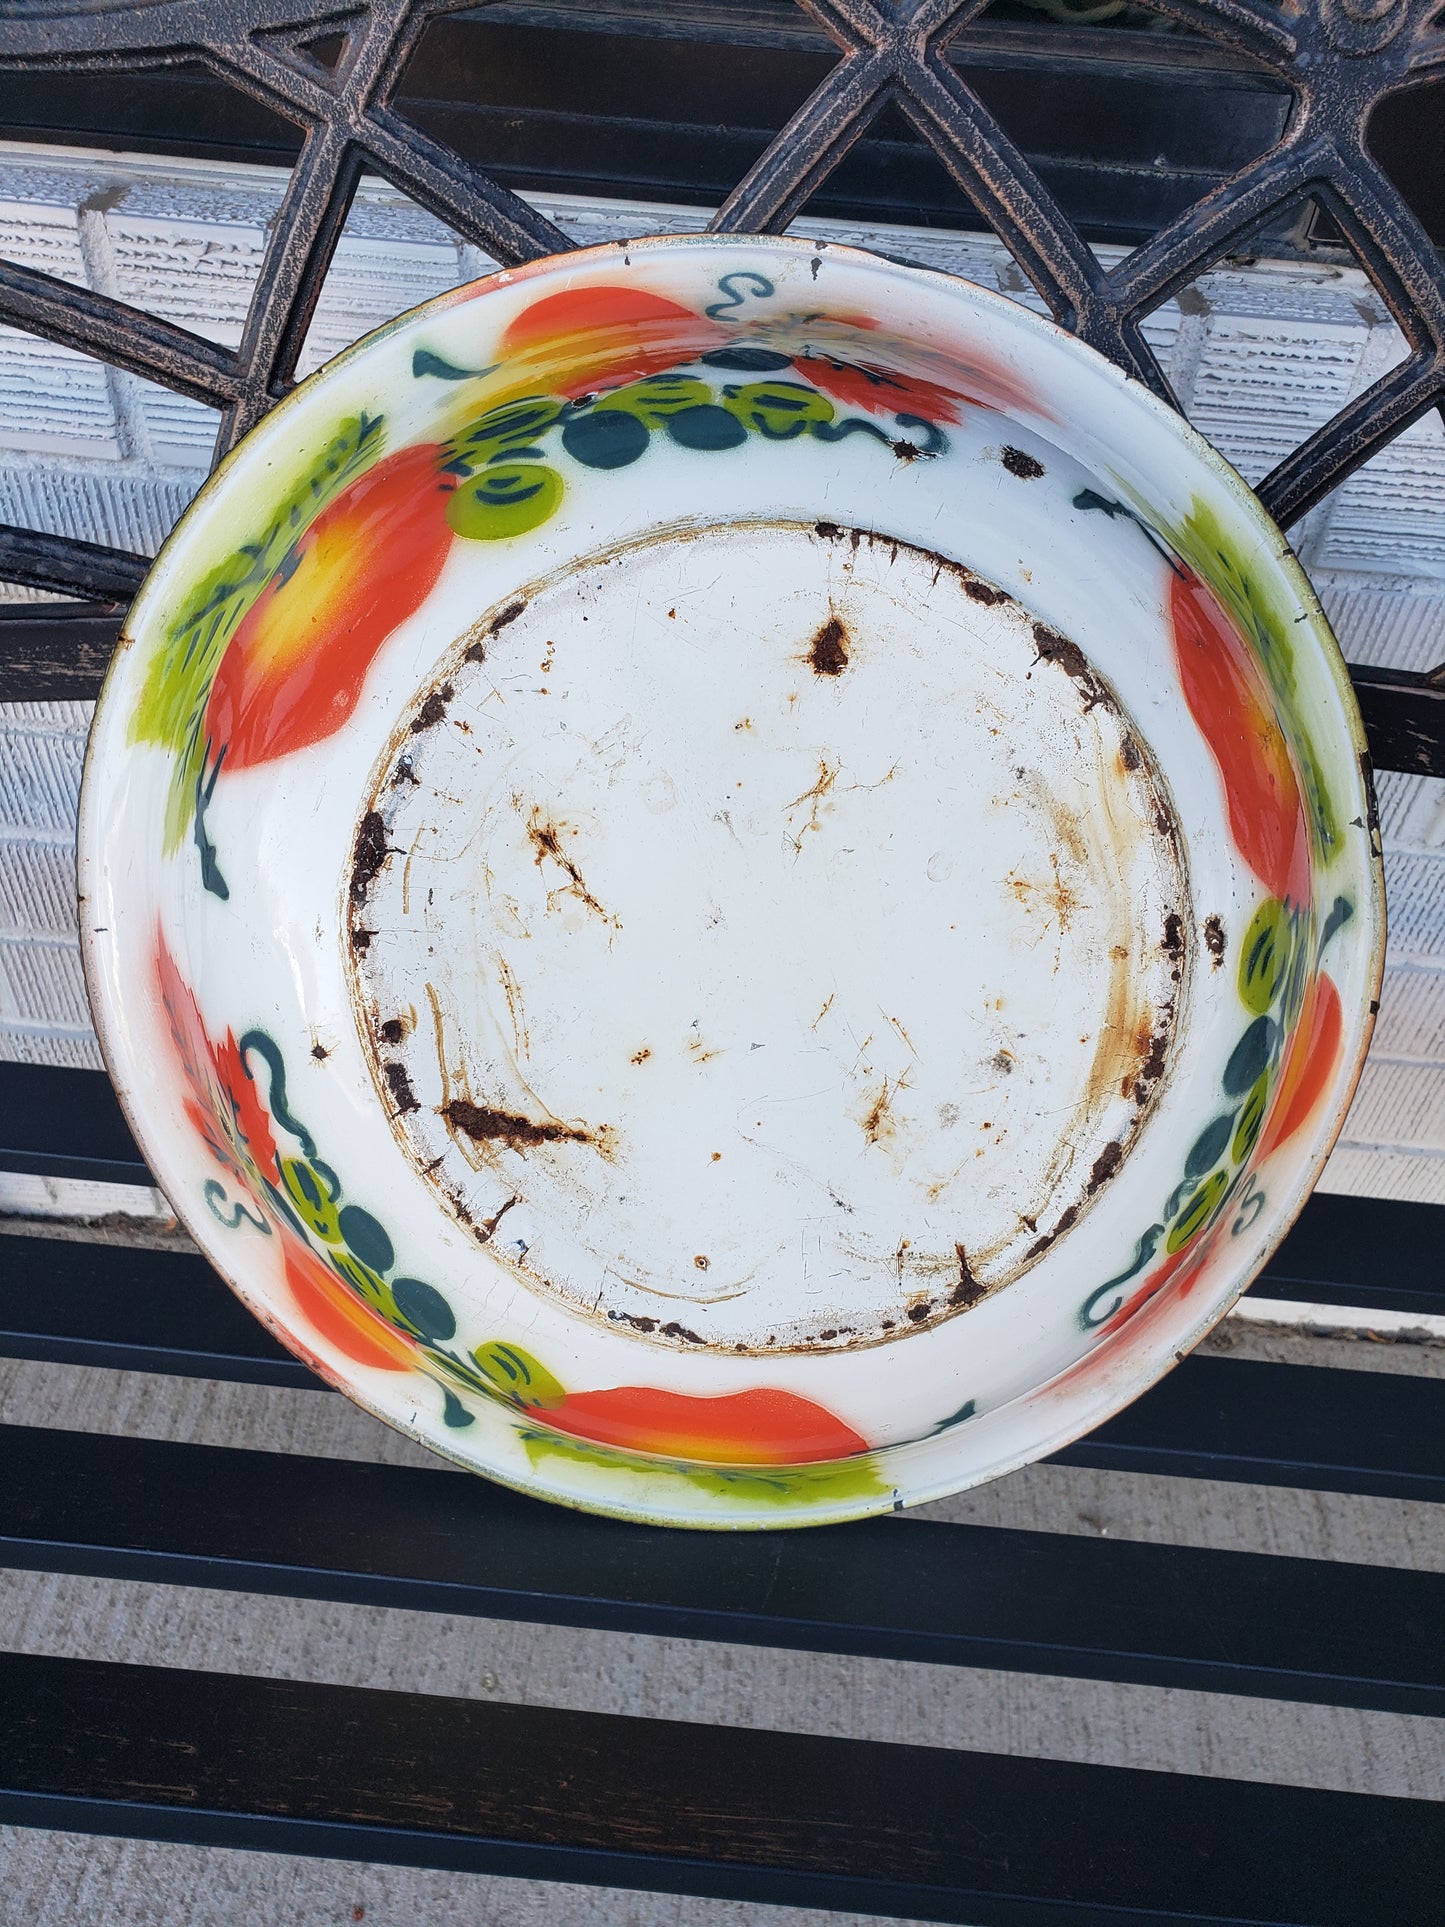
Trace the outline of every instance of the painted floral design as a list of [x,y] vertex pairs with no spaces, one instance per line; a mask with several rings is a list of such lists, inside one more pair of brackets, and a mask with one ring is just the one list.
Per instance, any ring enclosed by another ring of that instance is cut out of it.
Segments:
[[1283,599],[1283,586],[1277,570],[1260,571],[1252,558],[1225,530],[1219,518],[1208,505],[1196,498],[1182,524],[1164,531],[1179,558],[1205,585],[1226,612],[1263,671],[1273,699],[1273,709],[1295,765],[1304,802],[1312,852],[1317,863],[1329,865],[1342,850],[1342,821],[1299,699],[1293,635],[1297,613]]
[[149,664],[131,727],[131,741],[154,744],[172,753],[174,764],[165,827],[165,850],[174,850],[196,818],[209,753],[205,719],[212,683],[224,653],[251,606],[285,566],[295,544],[324,509],[376,460],[382,449],[383,419],[364,414],[341,421],[327,446],[280,493],[254,534],[197,582],[168,626]]
[[[559,1453],[624,1471],[671,1470],[721,1493],[741,1479],[759,1482],[774,1496],[818,1497],[820,1489],[858,1494],[883,1490],[865,1439],[818,1403],[782,1388],[760,1387],[705,1397],[638,1385],[569,1392],[539,1360],[512,1344],[491,1340],[468,1352],[457,1338],[457,1319],[446,1297],[430,1283],[401,1273],[391,1238],[375,1215],[345,1197],[340,1180],[289,1105],[285,1062],[273,1038],[257,1028],[213,1040],[159,930],[154,955],[156,987],[185,1091],[184,1110],[226,1176],[203,1187],[207,1205],[220,1222],[235,1230],[244,1222],[278,1241],[286,1287],[305,1324],[352,1362],[385,1371],[420,1370],[443,1391],[445,1422],[460,1429],[475,1422],[458,1391],[506,1406],[527,1421],[520,1432],[529,1455]],[[315,1352],[293,1328],[287,1342],[314,1362]]]
[[[1242,941],[1236,975],[1237,996],[1249,1017],[1222,1072],[1219,1110],[1186,1154],[1181,1178],[1156,1220],[1139,1238],[1129,1267],[1092,1291],[1079,1308],[1078,1321],[1083,1330],[1115,1331],[1169,1284],[1186,1293],[1200,1275],[1228,1206],[1248,1177],[1311,1122],[1332,1085],[1343,1048],[1343,1010],[1337,986],[1320,965],[1327,945],[1354,913],[1348,899],[1337,898],[1321,929],[1312,915],[1275,896],[1259,904]],[[1235,1220],[1236,1236],[1254,1220]]]
[[435,442],[388,447],[384,417],[362,414],[340,423],[326,447],[280,494],[253,534],[197,583],[169,624],[149,665],[131,737],[167,749],[175,760],[164,835],[168,852],[193,835],[205,888],[224,899],[229,887],[206,827],[206,809],[224,775],[308,748],[345,726],[378,651],[434,589],[455,539],[498,542],[526,534],[558,512],[573,472],[626,468],[658,440],[714,457],[754,439],[773,442],[862,440],[905,462],[940,455],[965,408],[1026,405],[1015,378],[964,353],[946,360],[890,338],[869,317],[812,311],[779,315],[749,307],[775,292],[765,276],[744,272],[723,276],[718,299],[703,313],[636,287],[600,285],[548,294],[529,304],[504,330],[495,364],[461,369],[425,347],[413,354],[414,378],[457,385],[444,434]]

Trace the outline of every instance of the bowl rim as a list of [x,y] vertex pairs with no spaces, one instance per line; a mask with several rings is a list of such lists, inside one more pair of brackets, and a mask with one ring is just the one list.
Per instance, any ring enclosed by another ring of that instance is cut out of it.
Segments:
[[[1322,604],[1286,537],[1242,475],[1187,418],[1141,381],[1055,320],[1006,295],[946,270],[902,261],[853,244],[789,235],[703,231],[653,234],[589,245],[489,273],[417,303],[369,331],[295,385],[216,463],[159,548],[131,604],[97,698],[84,756],[77,823],[76,866],[83,978],[105,1069],[132,1135],[143,1148],[136,1096],[140,1084],[123,1069],[124,1004],[112,1006],[100,960],[106,930],[96,928],[88,882],[105,868],[96,749],[99,721],[117,701],[136,642],[136,611],[143,612],[189,524],[212,503],[236,468],[253,458],[257,432],[273,432],[294,402],[313,397],[380,343],[420,318],[532,279],[613,262],[628,268],[632,255],[764,250],[811,257],[823,250],[866,272],[929,286],[994,312],[1003,324],[1066,355],[1080,356],[1203,465],[1268,545],[1272,561],[1311,618],[1308,632],[1334,687],[1368,801],[1370,949],[1363,969],[1367,1000],[1355,1061],[1336,1075],[1334,1104],[1311,1134],[1311,1146],[1267,1236],[1226,1294],[1211,1302],[1185,1330],[1142,1348],[1126,1374],[1095,1372],[1091,1397],[1071,1396],[1056,1430],[959,1481],[945,1477],[907,1492],[781,1507],[746,1518],[697,1512],[674,1516],[613,1500],[601,1491],[582,1496],[475,1461],[429,1432],[373,1404],[353,1379],[312,1355],[305,1360],[309,1369],[384,1423],[465,1469],[532,1497],[624,1520],[705,1530],[799,1529],[930,1503],[1037,1462],[1093,1431],[1163,1379],[1227,1315],[1294,1227],[1341,1133],[1369,1053],[1385,965],[1387,906],[1372,767],[1360,709],[1342,650]],[[199,1231],[199,1213],[162,1193],[208,1263],[262,1324],[272,1328],[241,1281],[248,1268],[221,1263]],[[1128,1337],[1127,1325],[1084,1355],[1093,1362]],[[873,1449],[880,1460],[910,1448],[899,1444]],[[1018,1397],[1038,1397],[1055,1380],[1045,1379]]]

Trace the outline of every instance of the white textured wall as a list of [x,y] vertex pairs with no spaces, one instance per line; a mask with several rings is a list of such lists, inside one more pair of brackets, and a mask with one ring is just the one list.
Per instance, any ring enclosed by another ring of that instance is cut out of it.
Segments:
[[[226,343],[235,343],[285,172],[0,143],[0,254],[118,296]],[[1145,330],[1196,424],[1253,480],[1406,352],[1399,333],[1364,274],[1332,265],[1263,263],[1213,272],[1153,317]],[[205,407],[16,331],[0,327],[0,519],[152,553],[205,474],[214,422]],[[1392,923],[1386,989],[1375,1047],[1327,1182],[1338,1188],[1445,1201],[1445,783],[1386,775],[1380,783]],[[71,870],[75,806],[88,712],[83,704],[0,706],[0,1057],[98,1065],[76,951]],[[1352,660],[1421,669],[1445,660],[1445,431],[1432,415],[1359,473],[1294,531],[1294,539]],[[389,315],[488,269],[489,261],[388,186],[368,181],[359,193],[302,360],[306,372]],[[932,231],[799,222],[797,228],[957,272],[1037,306],[1036,298],[998,243]],[[581,243],[705,224],[705,211],[535,195],[540,208]]]

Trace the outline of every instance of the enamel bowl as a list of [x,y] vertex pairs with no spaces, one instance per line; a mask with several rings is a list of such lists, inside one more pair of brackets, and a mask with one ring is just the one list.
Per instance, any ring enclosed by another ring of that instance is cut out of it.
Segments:
[[829,1522],[939,1497],[1055,1450],[1134,1398],[1221,1317],[1298,1213],[1341,1123],[1367,1043],[1383,954],[1382,879],[1362,730],[1336,643],[1290,551],[1238,477],[1176,415],[1054,326],[971,285],[848,250],[781,239],[685,237],[598,248],[492,276],[400,318],[305,382],[222,465],[167,544],[134,608],[93,727],[79,837],[82,917],[94,1014],[116,1084],[156,1177],[209,1259],[286,1345],[368,1409],[463,1465],[559,1501],[652,1522],[731,1527]]

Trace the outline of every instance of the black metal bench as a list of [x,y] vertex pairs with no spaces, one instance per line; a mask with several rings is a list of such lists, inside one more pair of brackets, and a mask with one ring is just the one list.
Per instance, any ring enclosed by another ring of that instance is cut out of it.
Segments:
[[[980,6],[871,8],[859,0],[669,8],[548,0],[465,11],[402,84],[429,4],[204,0],[65,11],[21,0],[0,22],[0,110],[29,135],[289,160],[305,138],[238,353],[34,271],[0,262],[0,317],[219,405],[229,441],[286,389],[360,168],[374,166],[503,262],[565,241],[498,179],[698,198],[727,191],[721,226],[778,229],[815,190],[835,212],[956,219],[874,111],[884,103],[1008,242],[1056,315],[1159,388],[1136,320],[1265,223],[1287,241],[1306,198],[1373,275],[1413,353],[1286,461],[1261,488],[1276,515],[1293,520],[1445,393],[1445,271],[1428,234],[1364,149],[1367,113],[1383,102],[1399,170],[1431,123],[1413,84],[1445,70],[1427,5],[1156,0],[1202,40],[988,23],[963,60],[945,42]],[[1445,1804],[1240,1780],[78,1659],[0,1653],[0,1823],[974,1923],[1436,1923],[1445,1911]],[[0,1428],[0,1561],[15,1568],[214,1588],[1419,1715],[1445,1715],[1445,1576],[1294,1557],[896,1518],[822,1531],[756,1537],[670,1534],[567,1513],[454,1472],[16,1425]],[[1060,1460],[1079,1468],[1445,1502],[1445,1379],[1198,1355]],[[0,1357],[329,1392],[272,1341],[195,1255],[14,1234],[0,1236]],[[0,610],[0,700],[93,695],[142,564],[133,556],[33,531],[0,529],[0,577],[81,601]],[[1383,1313],[1445,1314],[1445,1209],[1317,1195],[1252,1295]],[[0,1172],[123,1183],[150,1181],[104,1078],[92,1073],[0,1064]],[[1445,677],[1355,671],[1378,765],[1445,775]],[[580,109],[566,89],[628,74],[650,46],[670,79],[641,175],[627,172],[625,113]],[[1147,181],[1136,153],[1182,85],[1199,139]],[[564,50],[555,104],[522,97],[547,35]],[[1080,236],[1142,241],[1113,281],[1092,264]],[[1274,114],[1276,146],[1239,167],[1232,131]],[[738,101],[743,132],[704,125],[721,73]],[[772,87],[818,91],[777,136]],[[476,76],[502,63],[501,91],[480,111]],[[1030,110],[1022,152],[994,115]],[[1133,105],[1109,120],[1113,81]],[[850,53],[827,72],[828,34]]]
[[[957,1921],[1433,1922],[1445,1869],[1445,1817],[1429,1803],[1163,1773],[74,1659],[0,1655],[0,1822]],[[569,1513],[458,1473],[11,1425],[0,1429],[0,1561],[12,1567],[1095,1680],[1445,1716],[1445,1575],[1307,1559],[893,1518],[803,1534],[725,1537],[668,1533]],[[1117,1470],[1445,1502],[1445,1380],[1197,1356],[1060,1461]],[[0,1240],[0,1355],[328,1391],[265,1333],[196,1256],[13,1234]],[[1253,1291],[1259,1296],[1434,1315],[1445,1309],[1445,1209],[1319,1195]],[[0,1066],[0,1169],[137,1182],[146,1176],[104,1079],[96,1074]]]

